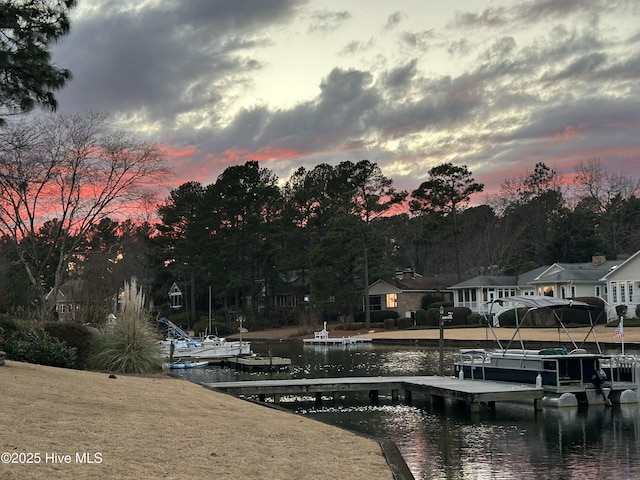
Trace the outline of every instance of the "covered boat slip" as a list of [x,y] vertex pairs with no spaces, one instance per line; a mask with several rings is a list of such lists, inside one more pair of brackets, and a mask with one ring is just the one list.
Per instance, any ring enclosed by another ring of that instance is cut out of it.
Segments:
[[[573,396],[577,403],[607,403],[614,402],[629,403],[638,401],[638,391],[639,363],[637,357],[630,355],[607,355],[602,352],[594,331],[595,322],[589,314],[591,327],[581,344],[577,344],[571,337],[562,320],[562,311],[571,308],[581,308],[590,311],[597,308],[583,302],[542,297],[508,297],[495,302],[526,306],[527,309],[521,320],[516,309],[516,330],[505,348],[497,338],[493,326],[489,325],[499,347],[495,351],[475,350],[460,350],[458,360],[455,364],[455,373],[471,379],[521,382],[542,387],[548,395],[560,396],[567,393]],[[552,311],[559,330],[565,333],[570,350],[563,346],[538,350],[526,349],[520,333],[520,329],[526,316],[531,312],[545,307]],[[583,348],[591,334],[597,353],[589,353]],[[509,348],[517,339],[521,348]]]

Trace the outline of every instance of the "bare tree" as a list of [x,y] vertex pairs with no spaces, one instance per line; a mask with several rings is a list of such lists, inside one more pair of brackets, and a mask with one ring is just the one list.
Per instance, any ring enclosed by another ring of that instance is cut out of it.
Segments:
[[[107,114],[92,112],[77,114],[59,114],[33,120],[7,124],[0,134],[0,234],[13,240],[20,262],[25,268],[38,299],[40,315],[47,315],[52,311],[56,296],[46,299],[50,287],[56,292],[65,279],[66,271],[76,249],[92,225],[109,216],[120,217],[128,216],[137,202],[146,201],[154,193],[167,173],[164,155],[157,145],[146,144],[125,133],[108,131]],[[40,241],[40,229],[45,224],[49,225],[46,244]],[[47,268],[53,272],[53,286],[43,281]]]
[[576,170],[576,183],[580,191],[579,197],[583,198],[587,198],[594,202],[599,212],[605,212],[616,197],[625,200],[635,195],[640,189],[640,180],[639,178],[607,171],[599,159],[594,158],[589,160],[581,161]]

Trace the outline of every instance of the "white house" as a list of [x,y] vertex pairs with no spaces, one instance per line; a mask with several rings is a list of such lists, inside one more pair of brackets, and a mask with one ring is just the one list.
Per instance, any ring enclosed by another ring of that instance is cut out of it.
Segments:
[[476,313],[488,314],[490,301],[510,296],[542,295],[554,298],[599,297],[608,304],[608,318],[615,318],[615,305],[624,304],[628,306],[628,316],[635,316],[635,307],[640,301],[636,293],[640,293],[640,251],[625,261],[607,261],[602,255],[595,255],[591,262],[579,263],[554,263],[553,265],[540,267],[518,276],[479,276],[449,287],[454,293],[454,306],[468,307]]
[[600,279],[606,287],[607,314],[609,319],[617,318],[616,307],[624,304],[627,308],[626,317],[636,317],[636,309],[640,302],[640,250],[630,257],[611,268],[608,273]]
[[453,299],[455,307],[466,307],[476,313],[487,314],[489,309],[489,302],[502,298],[512,296],[520,296],[537,295],[536,288],[530,283],[540,274],[549,267],[544,266],[518,276],[487,276],[489,275],[478,276],[454,285],[448,288],[454,292]]

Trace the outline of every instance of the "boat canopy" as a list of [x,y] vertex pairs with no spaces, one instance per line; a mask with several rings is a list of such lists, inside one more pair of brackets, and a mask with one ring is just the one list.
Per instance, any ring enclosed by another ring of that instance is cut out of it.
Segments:
[[598,307],[581,301],[569,299],[563,299],[544,296],[512,296],[508,297],[503,297],[487,303],[497,303],[501,305],[506,302],[511,302],[520,304],[533,309],[540,308],[574,308],[597,309]]
[[592,317],[591,311],[589,311],[589,330],[581,344],[577,345],[566,328],[559,313],[564,313],[556,311],[566,308],[575,308],[589,310],[598,310],[601,308],[582,301],[570,299],[565,299],[543,296],[512,296],[508,297],[504,297],[488,302],[490,304],[497,304],[502,306],[506,303],[520,304],[528,309],[521,320],[516,312],[516,328],[505,349],[493,330],[493,326],[487,321],[487,325],[490,329],[500,348],[504,350],[508,349],[512,342],[518,337],[522,349],[524,350],[524,342],[522,338],[520,330],[522,322],[529,312],[534,310],[547,308],[552,310],[558,329],[562,329],[565,333],[573,346],[574,350],[581,350],[590,335],[593,335],[595,343],[599,353],[601,353],[601,349],[594,330],[595,324]]

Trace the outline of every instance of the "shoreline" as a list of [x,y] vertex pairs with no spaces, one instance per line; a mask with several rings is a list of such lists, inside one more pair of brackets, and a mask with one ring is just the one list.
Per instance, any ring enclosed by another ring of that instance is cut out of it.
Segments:
[[[502,327],[494,328],[492,333],[491,329],[474,327],[460,328],[447,327],[443,329],[443,342],[445,347],[462,347],[495,348],[497,344],[494,333],[504,346],[511,340],[513,347],[518,349],[521,337],[525,345],[542,348],[552,345],[566,344],[571,346],[571,338],[579,346],[583,343],[591,348],[597,341],[601,348],[614,350],[622,348],[622,339],[612,339],[615,328],[599,325],[590,332],[590,327],[568,328],[566,332],[555,328],[521,328],[518,335],[516,328]],[[346,337],[362,337],[371,338],[374,343],[382,343],[404,345],[439,346],[439,328],[407,330],[378,330],[374,329],[353,331],[343,330],[333,330],[329,327],[329,336],[337,338]],[[292,341],[313,338],[313,329],[300,327],[283,327],[279,328],[230,335],[226,338],[237,340],[241,337],[245,340],[283,340]],[[631,348],[640,348],[640,327],[625,327],[624,332],[624,346]]]

